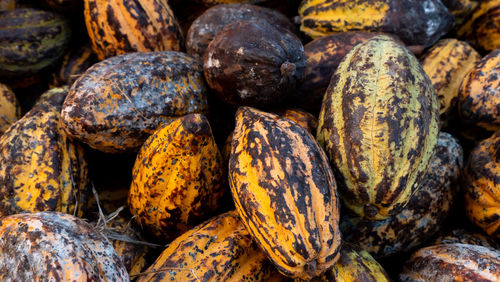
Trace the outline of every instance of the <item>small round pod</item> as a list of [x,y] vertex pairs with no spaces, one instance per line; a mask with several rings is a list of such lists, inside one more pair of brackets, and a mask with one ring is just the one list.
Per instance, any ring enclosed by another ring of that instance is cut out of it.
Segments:
[[145,142],[138,155],[132,173],[132,179],[128,200],[128,205],[137,222],[153,235],[164,241],[171,240],[217,212],[220,205],[219,201],[224,193],[224,182],[225,174],[222,157],[214,140],[210,126],[204,115],[190,114],[175,120],[171,123],[162,127]]
[[303,79],[306,64],[304,56],[304,50],[300,39],[294,34],[288,30],[273,26],[266,21],[242,21],[229,24],[220,30],[208,47],[204,55],[204,74],[210,88],[215,91],[220,100],[233,107],[244,105],[259,107],[269,107],[277,104],[294,95],[299,81]]
[[207,91],[203,77],[201,65],[187,54],[172,51],[162,52],[138,52],[113,57],[97,63],[87,70],[71,87],[63,106],[61,114],[64,128],[70,136],[87,144],[93,148],[108,153],[135,152],[156,129],[163,124],[171,122],[174,118],[191,113],[203,113],[208,110]]
[[441,121],[446,122],[452,110],[456,108],[459,94],[459,88],[466,75],[480,62],[481,58],[480,54],[471,47],[468,43],[454,39],[443,39],[439,41],[420,58],[423,69],[429,77],[438,96],[439,109],[440,113]]
[[64,88],[55,88],[45,93],[37,104],[24,116],[10,127],[0,139],[0,216],[24,212],[55,211],[63,212],[81,216],[83,212],[82,207],[88,194],[89,182],[87,165],[83,147],[78,143],[73,141],[67,136],[60,123],[60,114],[61,106],[68,89]]
[[490,52],[496,49],[500,48],[500,1],[496,0],[480,0],[478,6],[470,16],[468,17],[466,22],[458,29],[457,34],[458,38],[464,40],[471,42],[472,45],[481,51]]
[[268,21],[271,25],[295,31],[295,26],[282,14],[275,10],[250,4],[221,4],[208,9],[191,24],[187,33],[186,40],[186,51],[196,59],[203,60],[203,55],[207,47],[221,29],[228,24],[238,21],[252,20],[261,21]]
[[356,46],[346,56],[337,69],[325,94],[319,117],[317,136],[318,142],[325,148],[339,181],[339,192],[346,207],[363,217],[374,220],[386,219],[402,210],[420,186],[414,184],[419,183],[426,171],[438,139],[438,124],[439,116],[437,98],[430,80],[423,70],[415,56],[391,37],[380,35]]
[[0,234],[2,234],[0,242],[0,281],[36,281],[42,279],[48,281],[128,281],[129,277],[122,262],[105,236],[83,220],[68,214],[55,212],[34,213],[18,214],[0,218]]
[[97,0],[84,0],[84,9],[85,21],[88,33],[92,43],[92,47],[100,61],[110,57],[131,52],[166,51],[181,51],[183,48],[183,36],[179,25],[167,1],[163,0],[125,0],[119,1]]
[[480,232],[469,231],[464,229],[456,229],[446,233],[442,233],[434,240],[432,245],[445,244],[453,244],[457,243],[464,244],[477,245],[486,247],[494,249],[500,249],[500,241],[498,244],[494,238],[488,236]]
[[341,239],[338,227],[339,213],[339,202],[337,197],[335,180],[326,155],[309,132],[298,124],[286,118],[281,118],[277,115],[263,112],[249,107],[239,107],[236,116],[236,126],[233,136],[229,166],[229,182],[235,205],[243,223],[254,239],[282,274],[293,278],[310,279],[323,273],[333,266],[339,257]]
[[491,236],[500,240],[500,144],[500,131],[497,131],[493,136],[480,142],[471,152],[469,158],[464,174],[463,188],[465,192],[465,202],[467,215],[471,221]]
[[472,123],[490,131],[495,131],[500,129],[500,109],[498,106],[500,102],[500,48],[486,55],[466,76],[461,83],[459,91],[459,113],[465,122]]
[[33,9],[24,8],[7,11],[0,11],[0,77],[22,77],[35,74],[53,65],[62,57],[70,39],[71,31],[69,24],[66,19],[56,13]]
[[427,247],[419,250],[413,254],[405,264],[402,272],[399,276],[400,281],[500,281],[500,252],[486,247],[474,245],[462,244],[443,244]]
[[281,277],[264,253],[253,240],[251,236],[242,223],[236,211],[231,211],[209,219],[183,234],[170,243],[153,264],[142,274],[138,276],[138,282],[147,281],[188,281],[193,282],[204,281],[286,281],[284,277]]
[[407,206],[399,213],[387,219],[374,221],[346,213],[342,215],[340,227],[344,240],[358,245],[363,249],[369,252],[376,258],[385,257],[410,250],[431,238],[441,227],[450,213],[457,193],[455,183],[459,179],[463,164],[463,151],[457,140],[449,134],[441,132],[439,138],[433,158],[425,176],[419,184],[419,189],[411,198]]
[[0,83],[0,136],[16,121],[21,118],[21,109],[17,99],[14,93],[7,85]]
[[64,56],[58,70],[52,74],[52,79],[50,83],[50,87],[58,87],[66,84],[71,86],[77,78],[83,74],[89,68],[94,64],[97,63],[97,58],[91,47],[87,44],[78,48],[72,49]]

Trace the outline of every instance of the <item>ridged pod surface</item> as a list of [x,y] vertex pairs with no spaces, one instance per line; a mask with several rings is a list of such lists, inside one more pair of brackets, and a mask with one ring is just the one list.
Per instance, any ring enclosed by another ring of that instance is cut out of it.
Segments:
[[272,9],[248,4],[228,4],[226,5],[217,5],[207,10],[191,24],[187,33],[186,40],[186,51],[196,59],[203,60],[203,55],[207,47],[214,38],[219,30],[226,25],[237,21],[252,20],[263,20],[267,21],[273,25],[288,29],[294,31],[295,27],[284,15]]
[[474,11],[468,18],[466,21],[457,32],[458,38],[471,42],[478,50],[490,52],[496,49],[500,48],[500,0],[481,0],[478,7]]
[[88,172],[83,147],[77,143],[73,142],[65,133],[60,124],[60,111],[62,102],[67,92],[67,88],[56,88],[47,92],[37,104],[24,116],[10,127],[0,139],[0,216],[4,216],[23,212],[56,211],[73,214],[81,216],[83,212],[81,208],[84,203],[88,188]]
[[459,113],[466,122],[471,122],[488,130],[493,131],[500,129],[500,109],[498,105],[500,102],[500,47],[486,56],[469,72],[462,82],[459,91]]
[[21,109],[16,97],[14,93],[7,85],[0,83],[0,136],[15,122],[21,117]]
[[440,133],[434,156],[424,178],[419,184],[419,189],[411,198],[407,206],[399,213],[387,219],[376,221],[365,219],[346,213],[342,215],[340,227],[344,240],[358,245],[363,249],[369,252],[376,258],[383,257],[406,251],[421,244],[439,231],[450,212],[457,194],[456,182],[459,178],[463,165],[463,151],[457,140],[448,133]]
[[338,0],[334,1],[312,0],[303,0],[299,8],[299,14],[301,18],[301,31],[314,39],[339,32],[354,31],[361,31],[384,32],[395,34],[403,40],[407,45],[422,45],[428,47],[433,44],[453,27],[454,21],[453,17],[439,0]]
[[100,60],[126,53],[133,52],[166,51],[171,50],[180,52],[183,48],[183,36],[176,19],[166,0],[118,0],[114,1],[102,0],[84,0],[84,14],[88,33],[91,40],[93,49]]
[[450,111],[456,107],[458,98],[458,92],[460,85],[467,73],[475,67],[481,59],[480,54],[471,47],[468,43],[454,39],[444,39],[439,41],[420,58],[421,63],[424,70],[430,79],[438,96],[439,109],[442,120],[446,118]]
[[339,211],[335,180],[326,156],[311,134],[298,124],[288,119],[247,107],[239,107],[236,116],[236,124],[229,163],[229,181],[235,205],[245,226],[255,240],[277,267],[279,271],[287,276],[304,279],[310,279],[321,274],[335,264],[339,257],[340,243],[340,234],[338,229]]
[[40,71],[52,65],[62,56],[69,42],[71,31],[68,22],[61,16],[52,12],[25,8],[27,9],[16,9],[8,11],[0,11],[0,77],[15,77],[31,75]]
[[[280,279],[271,263],[260,249],[242,223],[236,211],[230,211],[206,221],[192,229],[186,232],[169,244],[168,248],[164,250],[155,262],[145,271],[145,275],[139,276],[138,281],[268,281],[279,281],[285,279]],[[273,276],[276,280],[268,280]]]
[[162,124],[171,122],[173,118],[188,114],[207,111],[207,92],[203,77],[201,65],[188,55],[183,53],[171,51],[163,52],[141,52],[127,54],[110,58],[96,64],[87,70],[72,86],[66,99],[61,113],[65,130],[73,137],[87,144],[95,149],[110,153],[136,151],[148,137]]
[[480,142],[471,152],[465,172],[463,186],[465,193],[467,215],[471,221],[482,229],[491,236],[500,239],[500,131],[497,131],[494,135],[487,139]]
[[[324,281],[324,282],[333,281],[343,282],[358,281],[391,281],[388,275],[381,265],[366,251],[354,245],[342,241],[342,247],[340,251],[340,257],[336,264],[324,274],[309,281],[317,282]],[[298,282],[302,280],[295,280]]]
[[220,206],[219,201],[224,192],[224,180],[225,174],[222,157],[214,140],[209,123],[203,115],[192,114],[176,119],[171,123],[161,128],[144,143],[137,157],[132,174],[133,178],[129,194],[128,203],[131,213],[136,216],[136,221],[158,238],[169,241],[214,214]]
[[494,249],[500,249],[500,243],[495,242],[495,239],[484,234],[483,233],[470,231],[463,229],[456,229],[449,232],[443,234],[433,241],[432,245],[445,244],[456,244],[454,243],[477,245],[487,247]]
[[408,202],[418,187],[417,183],[421,180],[431,159],[438,136],[438,122],[439,114],[436,94],[429,79],[414,56],[390,37],[384,36],[377,36],[357,46],[348,53],[338,68],[325,95],[319,118],[317,138],[328,154],[339,181],[339,192],[346,206],[360,216],[378,220],[387,218],[399,212]]
[[481,0],[478,1],[474,0],[441,0],[443,3],[454,17],[455,18],[456,26],[459,27],[466,21],[471,13],[476,9],[478,5]]
[[414,253],[406,263],[402,273],[399,276],[400,281],[500,281],[500,252],[492,249],[476,245],[460,244],[442,244],[421,249]]
[[94,64],[97,63],[97,58],[90,45],[85,45],[79,48],[73,49],[67,53],[63,58],[58,70],[52,74],[51,86],[56,87],[61,86],[66,84],[71,86],[77,78],[83,74],[89,68]]
[[300,39],[290,31],[271,24],[263,20],[234,22],[223,27],[208,46],[204,55],[204,72],[206,80],[211,89],[217,94],[218,98],[226,104],[236,108],[240,106],[268,107],[276,105],[294,96],[296,92],[296,88],[304,76],[306,62],[304,56],[304,50]]
[[125,268],[111,245],[103,235],[83,220],[68,214],[53,212],[42,212],[31,214],[18,214],[0,218],[0,234],[2,234],[0,242],[0,280],[6,281],[128,281],[129,277]]

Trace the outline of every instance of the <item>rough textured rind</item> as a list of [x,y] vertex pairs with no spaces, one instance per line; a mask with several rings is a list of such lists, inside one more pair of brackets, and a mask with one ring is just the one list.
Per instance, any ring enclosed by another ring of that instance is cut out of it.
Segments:
[[[337,281],[341,282],[344,281],[348,282],[353,281],[391,281],[388,275],[381,265],[366,251],[354,245],[342,241],[342,247],[340,251],[340,258],[334,266],[324,274],[309,281],[319,282],[322,281],[326,282],[331,281]],[[295,282],[301,281],[299,280]]]
[[466,169],[464,175],[463,188],[465,192],[466,211],[470,220],[491,236],[500,239],[500,131],[497,131],[494,135],[487,139],[480,142],[477,147],[471,151]]
[[357,214],[370,219],[384,219],[398,213],[408,202],[419,186],[414,184],[421,180],[431,159],[438,136],[438,122],[439,114],[436,94],[429,79],[414,56],[390,37],[384,36],[377,36],[357,46],[348,53],[333,76],[324,98],[319,118],[317,139],[326,151],[338,178],[339,192],[346,206]]
[[54,72],[52,76],[51,87],[56,87],[61,86],[66,84],[71,86],[77,78],[83,74],[87,69],[97,62],[97,58],[95,54],[89,45],[85,45],[79,48],[73,49],[64,56],[61,64],[58,71]]
[[61,114],[65,130],[73,137],[87,144],[93,148],[106,152],[113,153],[132,151],[136,151],[146,139],[150,135],[162,124],[171,122],[173,118],[192,113],[202,113],[207,111],[207,92],[203,77],[201,65],[188,55],[178,52],[167,51],[163,52],[141,52],[127,54],[110,58],[96,64],[87,70],[72,86],[67,97]]
[[495,131],[500,129],[500,98],[500,47],[486,56],[468,73],[462,82],[459,91],[459,112],[464,120],[475,124],[491,131]]
[[0,11],[0,77],[12,77],[27,76],[38,72],[52,65],[63,55],[70,38],[71,32],[68,22],[61,16],[52,12],[30,9],[16,9],[8,11]]
[[445,233],[440,236],[434,241],[432,245],[445,244],[453,244],[457,243],[466,244],[477,245],[487,247],[494,249],[500,249],[500,243],[498,243],[492,238],[482,233],[468,231],[464,229],[456,229],[449,232]]
[[450,212],[457,193],[455,183],[458,179],[463,166],[463,151],[457,140],[449,134],[441,132],[434,156],[425,176],[421,182],[417,191],[411,198],[407,206],[399,214],[384,220],[374,221],[343,213],[340,226],[344,240],[361,246],[361,248],[369,252],[375,257],[383,257],[410,250],[424,242],[436,233],[441,227]]
[[301,18],[301,31],[313,38],[317,38],[340,32],[353,31],[371,31],[392,33],[398,35],[407,45],[422,45],[428,47],[433,44],[453,27],[454,21],[453,17],[439,0],[339,0],[335,1],[303,0],[299,9],[299,14]]
[[474,46],[480,50],[489,52],[494,50],[500,48],[500,0],[481,0],[478,7],[474,11],[468,18],[468,19],[457,32],[458,38],[469,41]]
[[254,21],[235,22],[227,25],[220,30],[208,47],[204,55],[204,74],[210,88],[215,91],[221,101],[233,107],[244,105],[260,107],[269,107],[277,104],[294,95],[298,84],[303,77],[306,63],[302,44],[298,37],[288,30],[273,26],[265,21]]
[[[279,281],[285,279],[280,279],[271,263],[253,240],[251,236],[242,223],[236,211],[231,211],[208,220],[183,234],[172,242],[167,247],[153,264],[146,270],[144,275],[139,276],[138,281],[249,281]],[[271,277],[278,278],[274,280],[267,280]]]
[[464,244],[444,244],[428,247],[420,250],[413,254],[405,264],[403,271],[399,276],[400,281],[500,281],[500,252],[495,250],[480,246]]
[[467,73],[475,67],[482,58],[468,43],[454,39],[443,39],[438,42],[420,58],[422,67],[430,79],[438,96],[439,109],[441,117],[441,120],[445,120],[450,111],[456,107],[458,98],[458,92],[460,85]]
[[214,38],[220,29],[229,24],[238,21],[251,20],[255,20],[259,21],[266,20],[272,25],[295,31],[295,26],[282,14],[274,10],[268,8],[247,4],[229,4],[225,5],[217,5],[207,10],[191,24],[187,33],[186,40],[186,52],[199,60],[203,60],[203,55],[208,45]]
[[31,214],[18,214],[0,218],[0,275],[0,280],[5,281],[129,281],[127,272],[120,259],[107,239],[90,225],[84,221],[68,214],[52,212],[42,212]]
[[353,47],[370,39],[375,36],[380,35],[380,33],[370,32],[343,32],[315,39],[304,46],[304,52],[307,63],[304,79],[300,85],[299,92],[297,97],[296,104],[313,112],[319,112],[324,95],[330,82],[331,78],[341,61],[345,56]]
[[163,51],[181,51],[183,48],[183,37],[178,23],[167,1],[163,0],[119,0],[115,1],[101,0],[84,0],[84,14],[88,33],[92,43],[92,47],[100,60],[125,53],[134,52]]
[[340,234],[338,229],[339,211],[335,180],[326,156],[311,134],[299,125],[288,119],[247,107],[239,107],[236,116],[236,127],[233,136],[231,154],[229,164],[229,181],[236,208],[245,226],[255,240],[277,267],[279,271],[287,276],[304,279],[308,279],[321,274],[335,264],[339,257],[340,243]]
[[209,123],[204,116],[197,114],[191,114],[177,119],[171,123],[161,128],[145,142],[138,155],[132,173],[133,178],[129,194],[128,202],[130,211],[141,226],[157,237],[167,241],[176,237],[212,215],[216,212],[220,205],[219,201],[224,192],[224,182],[225,174],[222,157],[214,140]]
[[37,104],[26,115],[11,126],[0,139],[0,216],[25,212],[52,211],[58,211],[82,216],[82,209],[88,190],[88,172],[83,147],[69,139],[60,125],[60,112],[62,101],[67,92],[67,88],[56,88],[47,92]]
[[476,8],[481,0],[480,1],[470,0],[441,0],[443,3],[454,17],[455,18],[456,26],[459,27],[467,20],[469,16]]
[[7,85],[0,83],[0,136],[15,122],[21,117],[21,109],[16,97],[14,93]]

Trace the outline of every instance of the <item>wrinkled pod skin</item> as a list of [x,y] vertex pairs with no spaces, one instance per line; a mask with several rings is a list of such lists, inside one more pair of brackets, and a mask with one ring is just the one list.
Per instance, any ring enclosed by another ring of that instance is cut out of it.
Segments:
[[414,56],[390,37],[384,36],[377,36],[357,46],[348,53],[337,69],[325,94],[319,118],[317,137],[319,143],[325,148],[338,180],[340,194],[346,206],[360,216],[370,219],[379,220],[387,218],[403,209],[419,186],[414,184],[421,180],[429,164],[438,136],[438,122],[439,114],[436,94],[429,79]]
[[303,127],[288,119],[247,107],[239,107],[236,116],[236,126],[233,136],[229,166],[229,182],[236,208],[246,228],[282,274],[293,278],[310,279],[321,274],[335,264],[339,257],[340,235],[338,231],[339,205],[337,198],[335,181],[326,156],[314,139]]

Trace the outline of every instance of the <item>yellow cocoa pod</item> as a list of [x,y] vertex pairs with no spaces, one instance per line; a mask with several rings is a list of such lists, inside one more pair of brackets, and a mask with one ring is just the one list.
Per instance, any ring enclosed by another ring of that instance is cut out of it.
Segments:
[[438,120],[439,114],[436,94],[429,79],[414,56],[390,37],[384,36],[377,36],[353,48],[346,56],[333,76],[324,98],[318,125],[317,139],[325,149],[338,176],[340,194],[347,207],[363,218],[381,220],[398,213],[408,202],[416,189],[430,162],[438,137]]
[[457,32],[457,36],[461,39],[468,41],[479,50],[490,52],[500,47],[500,0],[481,0],[479,5],[469,17],[468,19]]
[[498,106],[500,102],[500,47],[486,56],[468,73],[460,85],[459,94],[459,113],[464,121],[472,123],[490,131],[495,131],[500,129],[500,109]]
[[455,18],[456,26],[460,27],[463,23],[463,22],[467,20],[470,14],[475,10],[478,5],[480,1],[470,0],[442,0],[443,4],[447,7],[450,12],[454,17]]
[[166,240],[174,238],[210,216],[219,209],[219,200],[224,192],[223,186],[224,173],[222,157],[213,138],[210,126],[206,118],[199,114],[190,114],[175,120],[171,123],[162,127],[145,142],[138,155],[133,170],[133,178],[129,194],[128,202],[131,213],[136,217],[137,222],[157,237]]
[[166,0],[127,0],[119,1],[97,0],[84,0],[84,9],[85,21],[93,49],[100,61],[110,57],[130,52],[165,51],[169,50],[180,51],[183,49],[183,36],[176,19]]
[[0,216],[24,212],[57,211],[81,216],[83,213],[81,208],[84,203],[88,185],[88,173],[83,147],[69,139],[62,127],[60,121],[60,111],[63,98],[68,93],[68,87],[49,90],[42,98],[26,115],[11,126],[0,139]]
[[168,246],[151,266],[139,277],[138,281],[267,281],[286,281],[277,272],[264,253],[253,240],[251,236],[242,223],[236,211],[230,211],[206,221],[183,234],[172,242]]
[[283,274],[290,277],[305,279],[310,279],[321,274],[335,264],[339,257],[340,235],[338,228],[339,208],[334,177],[325,154],[308,131],[289,119],[247,107],[239,107],[236,116],[236,126],[233,136],[229,166],[229,181],[234,201],[243,223],[254,239]]
[[21,109],[16,97],[14,93],[7,85],[0,83],[0,135],[4,133],[11,125],[21,117]]
[[438,96],[439,109],[442,120],[446,120],[448,114],[456,107],[458,98],[458,91],[461,83],[468,72],[474,68],[477,63],[481,60],[481,56],[468,43],[454,39],[442,39],[425,53],[421,59],[421,63],[424,70],[430,79]]

